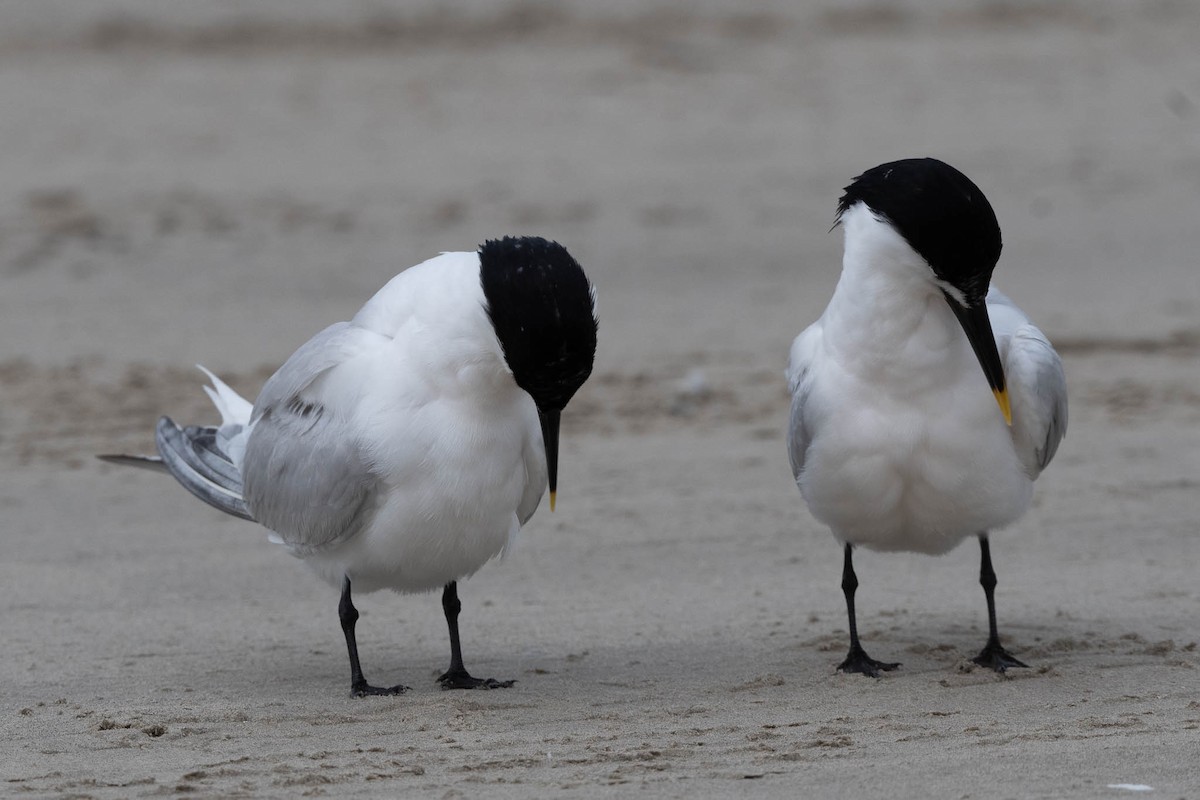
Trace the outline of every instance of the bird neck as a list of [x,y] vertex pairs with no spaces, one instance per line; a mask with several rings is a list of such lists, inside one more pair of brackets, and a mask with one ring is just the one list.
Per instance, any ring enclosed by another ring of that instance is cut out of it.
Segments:
[[398,356],[428,384],[437,386],[442,394],[458,393],[466,397],[490,397],[490,391],[506,391],[515,386],[488,316],[479,276],[479,258],[475,252],[442,254],[401,272],[373,296],[353,318],[353,323],[393,340]]
[[928,266],[891,225],[876,218],[868,208],[861,205],[850,210],[843,218],[846,239],[842,274],[822,320],[827,344],[837,351],[852,352],[854,361],[873,369],[890,369],[890,363],[901,369],[914,366],[909,361],[946,359],[948,351],[962,349],[965,339]]

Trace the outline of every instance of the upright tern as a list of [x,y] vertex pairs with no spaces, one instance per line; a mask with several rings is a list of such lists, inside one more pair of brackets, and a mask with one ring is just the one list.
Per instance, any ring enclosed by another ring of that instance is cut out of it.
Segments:
[[844,545],[842,585],[849,617],[850,649],[839,670],[875,676],[900,665],[869,658],[858,640],[854,600],[858,582],[852,563],[853,548],[942,554],[970,535],[978,535],[981,547],[980,582],[986,594],[989,633],[985,647],[972,661],[997,671],[1026,666],[1002,648],[997,631],[989,531],[1012,523],[1029,508],[1033,482],[1052,459],[1067,427],[1067,395],[1061,360],[1045,336],[1010,299],[988,285],[1001,251],[1001,234],[993,209],[980,189],[958,170],[933,158],[894,161],[866,171],[844,190],[835,218],[846,230],[842,275],[822,317],[794,339],[787,373],[792,401],[788,442],[793,475],[811,511]]
[[101,456],[113,462],[166,470],[198,498],[227,513],[258,522],[273,531],[271,538],[342,590],[338,613],[349,652],[352,695],[400,694],[407,686],[375,687],[364,679],[357,651],[351,590],[417,592],[440,588],[451,644],[451,666],[438,680],[443,688],[501,688],[514,682],[473,678],[464,667],[459,639],[457,582],[509,547],[549,486],[551,511],[555,506],[560,413],[592,371],[597,338],[594,291],[579,264],[557,243],[530,237],[486,241],[477,252],[446,253],[397,274],[349,321],[331,325],[300,347],[266,383],[253,406],[210,373],[214,388],[204,387],[223,418],[220,427],[180,427],[164,416],[155,430],[159,456]]

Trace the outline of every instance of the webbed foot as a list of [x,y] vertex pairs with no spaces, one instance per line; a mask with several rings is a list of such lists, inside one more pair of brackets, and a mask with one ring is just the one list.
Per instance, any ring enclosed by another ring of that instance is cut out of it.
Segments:
[[410,687],[402,685],[397,685],[390,687],[378,687],[370,685],[364,681],[353,683],[351,689],[350,693],[352,697],[382,696],[395,695],[399,695],[409,691]]
[[1028,668],[1028,665],[1015,658],[1002,647],[998,641],[989,641],[977,656],[970,660],[976,664],[993,670],[1002,674],[1009,668]]
[[450,670],[440,676],[437,680],[444,690],[461,689],[491,689],[510,688],[515,684],[515,680],[499,681],[493,678],[480,679],[472,676],[464,670]]
[[857,673],[876,678],[880,677],[880,671],[892,671],[902,665],[898,662],[883,662],[870,658],[861,647],[852,645],[847,657],[838,667],[838,671],[849,673]]

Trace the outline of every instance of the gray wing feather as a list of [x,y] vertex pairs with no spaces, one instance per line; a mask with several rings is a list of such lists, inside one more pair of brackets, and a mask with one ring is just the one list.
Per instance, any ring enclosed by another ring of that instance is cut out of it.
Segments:
[[545,491],[546,487],[543,485],[536,484],[531,481],[527,481],[526,487],[517,510],[518,520],[523,527],[535,512]]
[[[182,429],[183,435],[192,443],[192,452],[206,470],[218,478],[221,484],[240,493],[242,489],[242,480],[239,471],[218,444],[218,429],[214,427],[188,426]],[[236,426],[236,430],[241,430],[241,426]]]
[[1067,384],[1061,359],[1047,338],[1007,296],[994,288],[988,293],[987,302],[998,347],[1002,355],[1013,413],[1012,437],[1018,455],[1027,473],[1034,479],[1051,462],[1066,432],[1068,419]]
[[258,420],[266,410],[288,402],[324,373],[362,351],[364,337],[375,337],[379,335],[348,322],[339,322],[328,327],[300,347],[266,383],[255,402],[251,417],[252,422]]
[[323,375],[387,338],[350,322],[340,322],[326,328],[299,348],[265,384],[255,403],[242,468],[247,504],[260,522],[278,534],[284,543],[300,554],[328,547],[352,537],[368,523],[375,509],[379,481],[350,425],[332,409],[327,409],[310,389]]
[[301,554],[329,547],[352,537],[368,523],[374,512],[379,482],[348,426],[320,407],[309,407],[300,413],[293,405],[267,407],[254,425],[248,441],[243,466],[246,500],[259,522],[277,533],[292,549]]
[[253,521],[254,519],[241,495],[240,477],[236,482],[229,482],[220,474],[210,468],[189,436],[168,417],[161,417],[156,429],[156,441],[163,464],[173,477],[196,497],[226,513]]
[[791,348],[787,373],[788,384],[792,397],[788,434],[788,454],[794,478],[799,481],[811,441],[811,435],[805,421],[805,406],[810,392],[809,377],[810,366],[813,358],[822,341],[823,331],[821,323],[817,322],[810,326],[795,339]]
[[1012,337],[1006,362],[1010,373],[1020,381],[1020,386],[1012,392],[1016,401],[1014,409],[1014,437],[1018,445],[1018,453],[1026,463],[1027,469],[1036,465],[1036,475],[1051,462],[1066,432],[1068,420],[1067,387],[1061,359],[1040,330],[1030,324],[1018,329]]
[[788,438],[788,455],[794,478],[798,481],[804,466],[806,455],[810,442],[809,434],[804,421],[804,406],[807,395],[807,391],[797,391],[793,396],[791,407]]
[[97,458],[108,463],[139,468],[158,473],[169,473],[169,472],[161,457],[153,456],[122,454],[97,454]]

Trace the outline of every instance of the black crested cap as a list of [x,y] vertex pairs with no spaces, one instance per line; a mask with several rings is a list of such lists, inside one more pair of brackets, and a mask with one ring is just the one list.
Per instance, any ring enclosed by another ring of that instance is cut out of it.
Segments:
[[487,309],[506,361],[518,385],[532,396],[540,409],[560,411],[592,372],[597,340],[597,326],[591,285],[581,267],[561,244],[538,237],[505,237],[485,242],[479,249],[482,287],[487,304]]
[[839,201],[837,221],[856,203],[863,202],[879,217],[891,223],[913,249],[925,259],[937,277],[962,291],[970,306],[983,300],[1002,248],[1001,234],[995,214],[985,195],[972,181],[954,167],[931,157],[896,161],[872,168],[856,178]]

